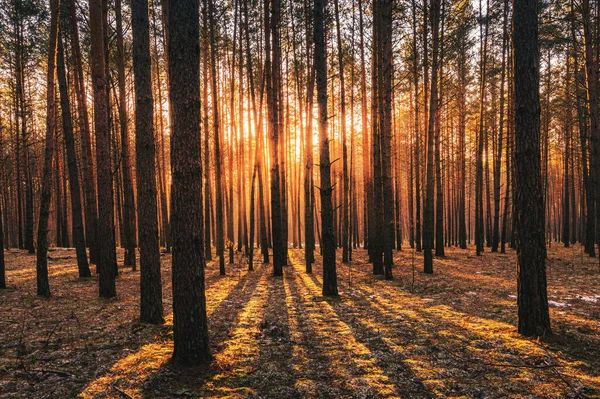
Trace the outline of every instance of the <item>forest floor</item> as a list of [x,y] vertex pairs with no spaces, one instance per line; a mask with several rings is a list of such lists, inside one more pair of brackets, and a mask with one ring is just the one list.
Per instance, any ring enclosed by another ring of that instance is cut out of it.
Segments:
[[474,256],[474,250],[447,249],[447,257],[435,260],[433,276],[422,274],[422,257],[408,249],[395,254],[394,282],[372,276],[364,250],[356,250],[350,265],[338,264],[340,298],[322,298],[320,256],[311,276],[304,272],[303,250],[291,249],[283,278],[272,278],[270,265],[256,264],[255,272],[246,272],[246,265],[228,265],[228,276],[218,276],[218,265],[209,261],[206,273],[210,342],[215,361],[208,367],[181,369],[169,364],[172,347],[171,255],[163,255],[163,280],[166,323],[162,327],[138,323],[139,273],[123,268],[117,282],[118,298],[110,300],[97,298],[97,279],[78,279],[74,250],[50,251],[50,280],[53,296],[44,300],[35,295],[35,257],[19,251],[6,252],[8,288],[0,292],[0,398],[176,398],[209,397],[252,398],[419,398],[442,397],[495,398],[600,398],[600,268],[597,260],[582,256],[580,246],[566,249],[556,244],[549,249],[548,292],[554,336],[541,340],[525,339],[516,333],[516,282],[515,253]]

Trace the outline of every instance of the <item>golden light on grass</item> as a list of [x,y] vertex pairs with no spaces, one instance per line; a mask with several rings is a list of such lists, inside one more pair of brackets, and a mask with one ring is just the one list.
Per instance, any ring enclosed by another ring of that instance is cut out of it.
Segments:
[[[173,343],[171,339],[166,339],[156,336],[157,342],[152,342],[141,347],[138,351],[127,356],[116,362],[107,373],[88,384],[79,395],[82,399],[89,399],[94,398],[101,394],[119,397],[119,393],[114,389],[115,385],[118,389],[125,390],[131,397],[141,397],[141,383],[167,363],[172,353]],[[240,276],[228,276],[220,279],[207,289],[206,295],[207,307],[207,313],[209,318],[217,307],[230,293],[238,283]],[[170,313],[165,319],[166,326],[171,326],[174,318]],[[119,385],[123,381],[129,388],[120,388]]]

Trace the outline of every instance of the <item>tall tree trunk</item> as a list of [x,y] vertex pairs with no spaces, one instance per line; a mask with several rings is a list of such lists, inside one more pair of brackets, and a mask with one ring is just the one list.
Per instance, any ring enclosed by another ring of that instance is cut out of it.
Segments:
[[420,141],[421,143],[420,127],[421,121],[419,109],[419,56],[417,42],[417,30],[416,7],[415,0],[411,0],[412,10],[412,23],[413,39],[412,43],[413,59],[413,63],[412,68],[415,100],[414,115],[414,134],[415,140],[414,144],[415,196],[415,229],[416,251],[421,253],[422,247],[421,216],[421,164]]
[[519,0],[514,3],[513,20],[515,103],[515,194],[514,201],[517,218],[518,294],[518,332],[526,336],[543,336],[551,334],[546,285],[546,274],[545,219],[540,160],[540,122],[538,22],[538,0]]
[[437,111],[438,103],[438,65],[439,43],[439,18],[441,5],[439,0],[432,0],[431,5],[430,15],[432,30],[432,52],[431,85],[427,141],[426,187],[424,218],[423,243],[424,247],[424,273],[433,273],[433,253],[432,253],[434,237],[434,151],[435,121],[439,116]]
[[201,37],[202,41],[202,47],[201,56],[203,80],[202,89],[202,124],[204,132],[203,136],[204,178],[204,250],[206,261],[212,261],[211,234],[211,203],[210,166],[209,125],[209,107],[208,94],[209,82],[212,84],[209,71],[209,50],[210,46],[208,26],[209,22],[208,17],[208,0],[203,0],[202,13],[202,33]]
[[342,232],[341,236],[343,249],[342,262],[347,263],[349,255],[349,190],[348,161],[346,122],[346,102],[344,72],[344,65],[342,43],[340,22],[339,13],[339,0],[334,0],[334,8],[336,24],[337,42],[337,52],[339,73],[340,89],[340,112],[342,145],[343,191],[341,223]]
[[[570,106],[566,106],[565,111],[564,120],[565,148],[563,164],[563,187],[562,210],[562,235],[561,239],[565,247],[570,247],[571,229],[570,223],[571,196],[571,188],[569,171],[571,151],[572,123],[572,114]],[[571,72],[570,67],[570,49],[568,48],[566,52],[566,62],[565,85],[564,94],[565,104],[570,104],[570,100],[571,96],[570,89]]]
[[[588,214],[588,219],[593,219],[595,223],[594,231],[595,237],[594,241],[600,244],[600,157],[600,116],[598,92],[598,79],[596,67],[594,60],[592,36],[592,30],[590,18],[590,7],[589,0],[583,0],[582,5],[583,29],[585,63],[587,90],[587,97],[589,105],[590,127],[590,144],[591,149],[590,160],[590,176],[591,182],[590,187],[593,191],[593,199],[595,203],[595,210],[594,214]],[[591,222],[587,226],[592,227]]]
[[133,39],[133,58],[135,101],[136,170],[138,199],[140,263],[140,321],[156,324],[162,324],[163,318],[161,268],[158,233],[157,196],[156,173],[155,161],[156,157],[153,113],[154,105],[152,92],[150,42],[148,7],[148,0],[132,0],[131,4]]
[[69,19],[70,42],[74,60],[74,85],[77,102],[78,122],[80,133],[81,155],[81,161],[84,183],[83,181],[84,197],[85,223],[85,229],[86,243],[90,249],[90,262],[96,264],[98,259],[97,238],[97,209],[96,188],[95,186],[96,178],[93,165],[89,118],[87,104],[87,96],[84,82],[83,65],[77,21],[76,9],[74,0],[67,0],[66,6],[68,7]]
[[[496,150],[496,155],[494,158],[494,187],[493,185],[494,199],[493,234],[491,252],[497,252],[500,239],[500,211],[501,169],[503,145],[505,106],[505,87],[506,65],[506,55],[508,43],[508,0],[504,0],[503,19],[502,59],[501,69],[500,96],[499,124],[498,139]],[[507,179],[505,184],[509,184]]]
[[71,211],[72,235],[74,244],[76,249],[76,253],[79,277],[90,277],[91,275],[87,258],[82,212],[82,207],[76,151],[72,123],[70,102],[67,85],[64,58],[62,35],[59,33],[58,40],[57,69],[62,116],[63,134],[67,157],[67,161],[69,177],[69,183],[71,198]]
[[198,0],[186,0],[170,3],[169,10],[168,37],[168,59],[170,78],[169,87],[172,116],[171,148],[172,190],[172,200],[173,272],[172,281],[173,287],[174,343],[173,362],[183,365],[194,365],[209,362],[212,357],[210,353],[206,309],[204,269],[203,223],[201,202],[202,182],[200,151],[199,29],[199,7]]
[[442,176],[441,141],[441,109],[443,90],[443,68],[444,46],[444,29],[445,7],[445,1],[442,1],[441,14],[440,19],[441,31],[439,39],[438,73],[437,94],[438,96],[436,108],[436,118],[434,128],[434,133],[435,183],[436,206],[435,215],[435,256],[441,257],[445,256],[444,249],[444,210],[443,187]]
[[457,59],[458,65],[459,88],[458,107],[459,116],[458,114],[459,168],[459,179],[458,228],[458,242],[461,249],[467,249],[466,206],[466,184],[467,180],[466,161],[466,104],[467,74],[468,62],[467,58],[468,44],[466,35],[460,36],[460,47]]
[[393,280],[393,275],[392,271],[393,261],[394,235],[394,197],[392,163],[392,121],[393,117],[392,108],[393,69],[392,32],[392,0],[377,0],[380,25],[380,31],[379,35],[380,41],[379,53],[380,61],[378,65],[378,97],[379,125],[381,145],[381,182],[383,213],[383,257],[384,275],[386,280]]
[[322,236],[321,243],[323,258],[323,295],[332,296],[338,296],[337,282],[335,238],[333,223],[332,188],[330,171],[331,167],[329,149],[329,140],[327,130],[327,68],[326,61],[327,57],[325,23],[326,6],[324,0],[314,0],[314,67],[316,76],[317,96],[319,115],[318,119],[320,151],[320,187]]
[[[477,137],[476,162],[476,177],[475,200],[476,204],[475,217],[475,236],[476,252],[478,256],[481,255],[484,249],[484,212],[483,207],[484,201],[483,197],[484,189],[484,158],[485,129],[484,118],[486,95],[487,51],[489,24],[487,16],[489,12],[489,0],[488,0],[486,9],[485,26],[481,28],[482,32],[481,44],[480,75],[480,101]],[[482,13],[481,8],[482,0],[479,1],[480,14]]]
[[[314,153],[313,138],[313,119],[314,97],[315,73],[314,66],[310,66],[308,73],[307,102],[306,110],[307,120],[304,141],[305,160],[304,201],[305,207],[304,211],[305,221],[305,267],[307,273],[312,273],[312,264],[314,261],[315,239],[314,227],[314,198],[313,157]],[[313,35],[310,34],[309,24],[311,7],[308,5],[312,2],[306,2],[306,58],[308,63],[311,54],[310,49],[313,42]]]
[[[363,235],[365,247],[369,247],[369,242],[372,232],[372,183],[370,171],[371,166],[369,136],[368,125],[369,127],[367,101],[366,70],[365,62],[364,25],[363,17],[364,13],[362,0],[358,0],[359,12],[359,26],[360,48],[360,71],[361,79],[360,83],[361,101],[361,118],[362,140],[362,156],[363,178],[363,193],[364,197],[363,210],[363,224],[364,230]],[[370,247],[369,254],[371,254]]]
[[[36,267],[37,295],[45,297],[50,296],[50,288],[48,278],[47,253],[48,249],[48,227],[52,189],[53,157],[55,150],[56,118],[55,90],[55,82],[59,11],[59,0],[51,0],[50,5],[50,35],[48,44],[46,86],[46,130],[44,164],[38,228],[38,247]],[[3,232],[0,226],[0,270],[0,288],[6,288],[4,257]],[[0,225],[2,222],[0,213]]]
[[216,28],[214,4],[214,0],[208,0],[209,33],[211,54],[210,66],[211,70],[211,85],[213,109],[213,123],[214,145],[215,169],[215,192],[216,222],[216,241],[217,255],[219,258],[219,265],[220,275],[225,275],[224,238],[223,194],[222,193],[223,187],[222,164],[219,107],[218,100],[217,67]]
[[369,219],[371,224],[370,232],[371,236],[369,240],[369,259],[373,264],[373,272],[375,275],[384,274],[383,256],[384,242],[384,206],[382,178],[382,123],[381,110],[380,90],[382,86],[380,70],[382,68],[381,63],[381,44],[382,42],[380,2],[375,0],[372,4],[373,19],[372,30],[373,34],[372,55],[372,64],[371,78],[372,86],[371,95],[372,99],[371,104],[371,153],[373,178],[371,183],[372,209],[371,214]]
[[136,255],[135,251],[136,243],[136,232],[137,228],[136,224],[134,192],[130,159],[128,124],[125,74],[125,58],[123,42],[123,34],[121,4],[121,0],[115,0],[116,28],[117,64],[117,74],[119,98],[119,105],[118,109],[120,126],[121,148],[121,169],[123,181],[123,207],[124,249],[125,247],[124,262],[124,266],[131,266],[133,270],[136,270]]
[[279,113],[281,104],[279,72],[280,66],[280,51],[277,47],[279,42],[277,38],[279,34],[279,0],[265,0],[265,50],[266,54],[265,67],[268,118],[268,131],[271,167],[270,166],[271,216],[274,276],[283,276],[282,268],[286,261],[285,256],[285,245],[283,232],[282,211],[282,192],[286,187],[282,187],[279,143],[280,137],[280,118]]
[[94,119],[96,139],[96,158],[104,161],[97,164],[98,203],[98,246],[99,254],[97,267],[100,275],[99,284],[100,297],[116,297],[116,289],[115,280],[117,272],[114,220],[114,206],[111,161],[111,141],[109,125],[108,85],[105,64],[103,14],[103,0],[89,0],[91,47],[91,65],[94,102]]
[[[0,289],[6,289],[5,263],[4,252],[5,246],[4,235],[2,206],[0,202]],[[49,180],[51,181],[51,177]],[[48,203],[50,202],[48,199]]]
[[[571,26],[571,36],[573,44],[575,81],[576,103],[581,151],[581,158],[585,204],[585,226],[584,251],[591,257],[595,257],[595,212],[594,189],[588,163],[588,127],[586,122],[587,112],[582,100],[586,100],[586,93],[581,83],[586,79],[579,67],[579,58],[576,52],[576,42],[575,24],[573,19]],[[570,8],[573,9],[573,4]]]

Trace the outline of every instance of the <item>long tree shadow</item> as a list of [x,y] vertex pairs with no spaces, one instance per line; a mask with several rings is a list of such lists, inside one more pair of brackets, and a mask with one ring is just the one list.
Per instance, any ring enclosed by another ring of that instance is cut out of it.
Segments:
[[[423,365],[419,367],[426,373],[430,370],[440,370],[436,377],[442,380],[454,380],[460,376],[457,388],[464,390],[492,392],[498,397],[509,394],[517,395],[522,393],[525,388],[532,393],[549,392],[558,388],[567,396],[575,392],[580,395],[592,391],[594,377],[577,361],[571,364],[560,374],[553,368],[506,367],[505,364],[533,364],[545,362],[568,361],[559,353],[550,354],[547,350],[526,339],[515,336],[513,327],[502,322],[463,314],[449,306],[432,305],[426,302],[415,302],[416,297],[408,295],[389,295],[392,286],[377,285],[373,286],[365,285],[360,287],[355,286],[352,291],[364,304],[352,307],[369,309],[367,311],[376,315],[375,319],[390,321],[391,327],[386,328],[388,333],[404,342],[410,342],[418,347],[414,356],[422,360]],[[483,387],[473,383],[488,373],[488,383],[483,382]],[[574,384],[565,380],[565,376],[576,381],[581,379],[585,382]],[[494,369],[493,373],[489,373],[490,368]]]
[[[405,283],[397,280],[382,282],[377,281],[363,268],[357,268],[363,288],[378,286],[377,294],[379,298],[390,299],[399,294],[415,297],[428,302],[426,307],[431,308],[435,306],[452,309],[451,313],[460,314],[461,318],[470,317],[488,321],[492,323],[502,323],[504,329],[514,331],[516,322],[516,296],[508,299],[509,291],[503,288],[498,288],[497,281],[502,281],[504,286],[513,284],[501,278],[492,278],[486,277],[491,286],[481,284],[477,282],[478,274],[470,278],[467,274],[445,269],[442,273],[448,273],[454,279],[461,280],[464,287],[456,296],[449,299],[447,297],[432,299],[430,291],[411,291]],[[598,351],[590,348],[600,348],[600,338],[598,326],[595,320],[587,318],[574,314],[572,308],[557,308],[551,307],[554,335],[545,338],[544,343],[548,349],[572,362],[581,363],[580,371],[594,376],[600,364],[598,360]],[[374,292],[364,293],[371,297]],[[434,281],[432,285],[438,285],[439,281]]]
[[298,262],[296,254],[292,255],[292,269],[290,273],[296,281],[307,309],[307,316],[312,320],[318,335],[318,339],[322,344],[322,351],[329,357],[332,364],[332,380],[342,381],[342,388],[350,393],[341,397],[370,398],[397,397],[403,393],[393,384],[393,376],[381,367],[375,354],[362,342],[357,338],[349,325],[336,313],[333,304],[340,299],[327,299],[321,296],[320,286],[316,286],[308,275],[297,267]]
[[296,390],[295,385],[296,379],[292,368],[290,355],[293,351],[293,343],[291,338],[289,318],[286,302],[286,294],[282,277],[269,277],[267,283],[267,295],[262,317],[256,319],[258,329],[257,334],[258,354],[255,364],[255,368],[248,377],[248,383],[253,387],[255,392],[248,397],[259,398],[296,398],[301,396]]
[[321,339],[323,326],[319,325],[313,313],[317,310],[312,300],[313,295],[309,293],[305,286],[298,284],[296,273],[293,266],[285,270],[285,280],[286,292],[288,299],[288,309],[294,342],[293,358],[294,368],[297,375],[297,388],[303,396],[328,398],[351,397],[356,393],[347,385],[341,369],[345,368],[346,364],[334,364],[331,354],[331,348],[325,340]]
[[[355,338],[369,350],[377,366],[382,369],[393,384],[400,395],[412,398],[426,398],[431,397],[431,393],[423,384],[420,379],[406,363],[404,357],[397,347],[393,347],[384,340],[381,334],[374,331],[375,326],[366,324],[362,320],[362,309],[344,303],[344,299],[330,298],[323,298],[331,307],[339,319],[350,328]],[[305,288],[315,295],[319,294],[319,288],[322,282],[314,275],[303,275],[298,271],[298,277]]]
[[[168,314],[165,325],[157,327],[151,326],[156,332],[151,338],[144,341],[138,348],[129,350],[120,358],[107,368],[105,373],[89,383],[80,395],[84,398],[113,394],[119,396],[117,389],[122,385],[125,390],[132,389],[133,394],[137,394],[140,389],[138,385],[143,383],[155,372],[162,369],[168,361],[172,352],[172,314]],[[246,290],[252,290],[254,285],[247,281],[255,278],[255,273],[244,274],[241,278],[226,276],[212,275],[207,278],[207,312],[209,316],[209,326],[212,313],[221,311],[229,303],[223,300],[231,301],[240,292],[235,292],[242,287]]]
[[[168,397],[181,395],[196,394],[204,396],[223,387],[229,388],[228,382],[219,377],[227,367],[226,362],[219,359],[219,355],[225,350],[230,342],[236,341],[235,331],[240,321],[240,316],[253,301],[258,301],[263,296],[262,292],[256,292],[259,285],[263,280],[266,267],[260,266],[257,270],[244,274],[229,292],[209,314],[209,335],[212,352],[216,359],[211,365],[201,367],[181,368],[164,361],[159,368],[150,374],[141,383],[141,396],[145,398]],[[172,342],[169,337],[169,356],[172,350]]]

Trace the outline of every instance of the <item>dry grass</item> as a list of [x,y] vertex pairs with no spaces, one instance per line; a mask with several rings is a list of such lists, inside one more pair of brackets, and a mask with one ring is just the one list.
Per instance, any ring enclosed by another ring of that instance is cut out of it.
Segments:
[[35,297],[35,257],[16,251],[6,252],[9,289],[0,292],[0,398],[166,398],[189,397],[272,398],[392,398],[466,397],[487,398],[517,397],[530,398],[600,397],[600,269],[596,260],[582,257],[579,247],[567,249],[555,245],[549,249],[548,280],[554,336],[543,340],[524,339],[515,333],[516,303],[515,254],[489,254],[477,258],[471,250],[448,249],[446,259],[436,259],[434,276],[421,273],[422,258],[408,249],[396,254],[393,282],[372,276],[363,250],[354,251],[354,262],[337,265],[341,298],[322,298],[320,257],[311,276],[304,273],[303,251],[290,249],[290,263],[281,279],[272,277],[270,265],[257,265],[255,272],[245,272],[245,266],[229,267],[229,276],[219,277],[217,265],[210,263],[207,269],[207,300],[211,345],[215,359],[211,366],[180,370],[169,363],[172,347],[170,256],[163,256],[163,283],[167,322],[163,327],[138,323],[139,272],[122,269],[117,285],[119,295],[114,301],[97,298],[97,279],[79,280],[73,250],[52,250],[50,267],[51,299]]

